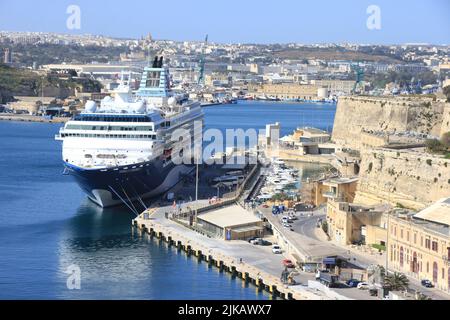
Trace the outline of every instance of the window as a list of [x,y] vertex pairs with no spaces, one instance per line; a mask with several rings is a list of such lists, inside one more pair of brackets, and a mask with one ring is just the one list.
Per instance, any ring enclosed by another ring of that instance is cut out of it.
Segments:
[[431,249],[436,252],[438,251],[438,243],[437,241],[433,241],[432,244],[432,245]]
[[417,240],[417,234],[415,233],[414,232],[413,239],[414,244],[416,244]]
[[403,247],[400,247],[400,260],[399,258],[400,262],[400,267],[403,267],[404,259],[404,252]]
[[430,239],[425,239],[425,247],[426,249],[430,249],[430,245],[431,241]]
[[403,240],[403,229],[401,229],[400,232],[400,236]]
[[407,240],[408,242],[410,238],[410,234],[408,230],[406,234]]
[[160,83],[160,71],[149,71],[147,72],[146,87],[149,88],[159,87]]

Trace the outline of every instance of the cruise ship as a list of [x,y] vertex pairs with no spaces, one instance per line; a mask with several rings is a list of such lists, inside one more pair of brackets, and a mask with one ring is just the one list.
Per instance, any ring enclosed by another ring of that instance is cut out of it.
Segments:
[[[201,142],[203,130],[203,113],[199,102],[187,100],[186,95],[175,95],[170,88],[170,78],[168,69],[163,64],[163,57],[155,57],[152,65],[145,67],[138,90],[133,92],[130,87],[130,76],[127,82],[122,75],[122,80],[111,96],[104,97],[99,106],[93,101],[87,101],[84,111],[67,122],[55,138],[62,141],[62,155],[64,163],[64,173],[73,176],[78,184],[91,200],[102,207],[124,204],[136,212],[136,207],[133,203],[140,203],[145,206],[143,199],[161,195],[179,182],[181,178],[195,169],[193,162],[181,164],[173,159],[175,155],[181,158],[189,143],[191,151]],[[191,139],[172,139],[172,133],[177,129],[189,130]]]

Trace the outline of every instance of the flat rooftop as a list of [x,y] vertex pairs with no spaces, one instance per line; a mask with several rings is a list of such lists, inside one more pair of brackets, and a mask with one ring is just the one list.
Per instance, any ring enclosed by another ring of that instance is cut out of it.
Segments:
[[204,214],[199,215],[197,218],[204,221],[215,225],[222,228],[228,228],[237,227],[250,224],[258,223],[262,221],[253,214],[244,209],[238,205],[234,205],[232,206],[223,208]]
[[336,177],[325,180],[323,183],[326,185],[327,183],[330,184],[346,184],[355,182],[359,180],[359,178],[357,177]]

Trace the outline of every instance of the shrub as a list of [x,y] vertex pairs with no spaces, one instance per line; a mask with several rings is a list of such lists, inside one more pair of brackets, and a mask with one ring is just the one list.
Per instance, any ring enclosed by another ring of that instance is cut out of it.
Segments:
[[443,144],[437,139],[427,139],[425,143],[426,147],[430,152],[435,153],[441,152],[443,149]]
[[322,229],[326,234],[328,231],[328,225],[326,221],[323,221],[322,225]]
[[431,159],[427,159],[426,162],[430,167],[432,164],[432,160]]

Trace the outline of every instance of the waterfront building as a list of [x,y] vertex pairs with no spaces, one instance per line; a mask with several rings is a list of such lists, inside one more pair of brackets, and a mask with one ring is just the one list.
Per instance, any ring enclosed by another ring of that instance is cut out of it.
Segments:
[[314,100],[318,99],[318,91],[319,87],[312,85],[306,85],[291,83],[287,84],[273,84],[253,85],[249,85],[249,94],[256,98],[256,97],[261,96],[265,96],[272,97],[280,99],[295,99],[310,100]]
[[393,214],[389,216],[388,255],[389,263],[388,268],[402,272],[411,277],[421,280],[426,279],[432,281],[435,287],[450,293],[450,197],[439,201],[417,213],[404,210],[398,210]]
[[329,133],[325,131],[315,128],[305,127],[303,128],[297,128],[292,135],[288,135],[280,139],[281,147],[289,149],[298,150],[299,154],[304,155],[310,154],[314,155],[325,154],[333,154],[336,150],[337,146],[329,142],[331,137]]
[[235,205],[230,207],[226,207],[197,216],[197,225],[211,236],[220,238],[226,240],[245,240],[254,237],[262,237],[264,230],[264,222],[253,214],[238,205]]
[[327,88],[329,92],[333,95],[335,95],[339,93],[347,94],[351,94],[352,91],[355,84],[355,80],[311,80],[310,83],[315,86],[320,87]]

